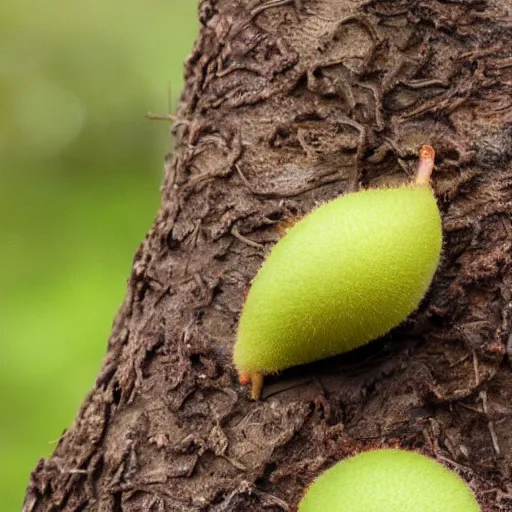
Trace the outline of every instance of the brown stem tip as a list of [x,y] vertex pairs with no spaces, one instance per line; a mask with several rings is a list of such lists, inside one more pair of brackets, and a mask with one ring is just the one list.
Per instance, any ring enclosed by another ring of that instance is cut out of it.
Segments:
[[239,382],[244,385],[251,383],[251,399],[258,400],[260,396],[262,391],[264,378],[263,373],[255,372],[250,374],[239,374]]
[[427,145],[422,145],[419,151],[419,159],[415,182],[416,185],[428,185],[434,167],[435,151],[431,146]]

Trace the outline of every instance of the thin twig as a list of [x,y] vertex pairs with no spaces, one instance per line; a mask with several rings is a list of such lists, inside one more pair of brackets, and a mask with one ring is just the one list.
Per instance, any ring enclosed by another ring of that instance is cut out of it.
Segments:
[[260,249],[264,249],[263,245],[256,242],[247,238],[241,234],[239,232],[236,227],[232,227],[231,232],[232,235],[236,238],[248,245],[254,248]]
[[[489,419],[488,424],[488,429],[490,433],[494,449],[497,455],[499,456],[501,452],[497,436],[495,431],[493,422]],[[487,396],[487,391],[483,390],[479,392],[479,396],[482,401],[483,410],[486,416],[489,418]]]
[[145,114],[146,119],[157,120],[176,121],[177,117],[176,115],[170,114],[157,114],[150,111]]

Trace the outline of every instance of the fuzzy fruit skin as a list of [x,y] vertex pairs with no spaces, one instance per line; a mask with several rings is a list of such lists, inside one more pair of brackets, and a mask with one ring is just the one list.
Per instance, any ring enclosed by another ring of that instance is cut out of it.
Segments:
[[241,315],[234,352],[234,363],[240,375],[268,374],[351,350],[381,336],[400,323],[415,310],[429,287],[439,261],[442,243],[441,217],[432,190],[428,185],[408,185],[395,188],[366,190],[345,195],[321,206],[294,225],[276,245],[254,279]]
[[460,477],[432,459],[416,453],[403,450],[386,449],[364,452],[343,461],[328,470],[318,477],[309,488],[299,506],[298,512],[480,512],[480,507],[470,489]]

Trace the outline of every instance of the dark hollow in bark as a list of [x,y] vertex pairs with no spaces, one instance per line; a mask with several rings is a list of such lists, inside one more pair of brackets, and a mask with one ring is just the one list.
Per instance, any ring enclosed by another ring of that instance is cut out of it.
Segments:
[[[512,294],[512,64],[510,46],[512,4],[507,0],[440,1],[274,0],[203,0],[199,8],[201,32],[186,65],[186,81],[174,129],[177,144],[167,159],[161,206],[153,225],[136,254],[126,297],[114,324],[103,368],[70,429],[62,436],[52,457],[41,460],[31,475],[24,511],[294,511],[305,487],[320,471],[354,452],[376,446],[399,446],[419,450],[455,469],[473,487],[485,510],[512,510]],[[433,183],[443,215],[444,252],[434,283],[418,311],[393,333],[353,353],[291,370],[267,381],[262,402],[250,402],[230,363],[238,316],[251,280],[287,220],[310,211],[315,204],[354,189],[407,179],[415,166],[418,147],[425,142],[435,147],[438,155]]]

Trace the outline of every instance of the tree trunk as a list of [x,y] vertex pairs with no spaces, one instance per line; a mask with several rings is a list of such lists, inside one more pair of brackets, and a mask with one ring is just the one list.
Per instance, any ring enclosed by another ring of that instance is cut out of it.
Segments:
[[[323,0],[203,0],[199,8],[201,32],[186,65],[186,82],[174,127],[176,142],[173,155],[167,158],[161,209],[135,257],[127,295],[115,321],[102,371],[69,430],[62,436],[52,457],[41,460],[31,475],[24,511],[294,511],[305,487],[319,473],[342,458],[370,447],[396,445],[421,451],[455,469],[474,489],[485,510],[512,510],[512,293],[512,65],[510,45],[512,3],[508,0],[403,0],[399,1]],[[271,245],[279,239],[279,225],[346,191],[406,179],[415,166],[419,145],[430,143],[438,152],[433,184],[443,216],[444,245],[442,261],[428,295],[417,312],[391,334],[352,353],[291,370],[266,381],[262,401],[252,402],[238,380],[230,360],[238,317],[251,281]]]

